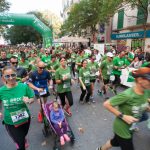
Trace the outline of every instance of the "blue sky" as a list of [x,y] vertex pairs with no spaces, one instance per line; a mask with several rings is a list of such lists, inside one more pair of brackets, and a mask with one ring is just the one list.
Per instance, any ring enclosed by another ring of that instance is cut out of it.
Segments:
[[11,7],[9,12],[14,13],[24,13],[35,10],[46,10],[46,9],[50,10],[59,16],[60,16],[60,12],[62,9],[62,0],[6,0],[11,3]]

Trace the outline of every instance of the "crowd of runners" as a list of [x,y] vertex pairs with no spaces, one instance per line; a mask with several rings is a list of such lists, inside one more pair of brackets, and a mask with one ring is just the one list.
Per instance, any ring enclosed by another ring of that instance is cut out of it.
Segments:
[[[149,110],[150,96],[150,53],[144,53],[140,47],[135,50],[128,48],[125,51],[119,52],[112,46],[110,50],[106,51],[104,55],[101,55],[98,50],[87,48],[87,49],[76,47],[72,47],[68,48],[64,47],[52,47],[48,49],[34,47],[6,47],[0,49],[0,63],[1,79],[4,85],[0,89],[0,101],[2,102],[4,111],[0,113],[0,117],[3,118],[3,123],[5,126],[8,133],[16,144],[17,150],[24,150],[28,147],[28,143],[26,137],[30,126],[31,114],[26,104],[34,101],[35,98],[38,102],[41,97],[44,105],[47,101],[50,95],[54,95],[59,97],[63,110],[68,116],[72,116],[71,108],[73,105],[72,85],[76,82],[81,90],[81,94],[79,98],[79,103],[82,105],[86,103],[88,104],[95,103],[94,93],[97,93],[104,96],[104,107],[114,114],[116,117],[113,127],[114,134],[114,138],[110,140],[105,144],[97,148],[97,150],[107,150],[114,146],[121,147],[122,150],[134,150],[132,139],[133,132],[137,129],[137,122],[148,120],[148,115],[147,110]],[[121,93],[118,93],[117,87],[120,86],[121,81],[120,77],[123,69],[131,67],[135,69],[130,74],[135,83],[133,87],[128,89]],[[38,111],[38,121],[42,123],[41,110]],[[111,98],[108,93],[108,88],[116,95]],[[95,91],[95,82],[99,82],[99,90]],[[54,115],[54,111],[52,118],[57,120],[58,114]],[[64,140],[62,135],[60,141],[63,146],[64,144]],[[62,125],[59,121],[57,128],[62,127]],[[68,137],[64,133],[64,138],[69,141]],[[57,112],[58,108],[58,104],[54,104]],[[62,117],[64,113],[60,112]],[[57,131],[60,133],[59,128]]]

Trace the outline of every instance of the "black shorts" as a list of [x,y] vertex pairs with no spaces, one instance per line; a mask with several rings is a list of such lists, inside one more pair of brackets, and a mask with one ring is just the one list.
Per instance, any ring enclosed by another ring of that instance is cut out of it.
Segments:
[[114,75],[115,77],[115,81],[114,79],[113,84],[120,84],[121,81],[120,76],[121,75]]
[[38,97],[45,97],[43,98],[50,96],[50,93],[48,91],[45,95],[39,96],[40,95],[35,95],[35,98],[38,99],[40,98]]
[[93,79],[89,81],[92,83],[95,83],[96,79]]
[[105,85],[108,84],[109,84],[109,79],[106,80],[105,78],[103,81]]
[[115,134],[113,140],[112,138],[110,142],[113,147],[121,147],[121,150],[134,150],[134,148],[132,138],[128,139],[123,138]]

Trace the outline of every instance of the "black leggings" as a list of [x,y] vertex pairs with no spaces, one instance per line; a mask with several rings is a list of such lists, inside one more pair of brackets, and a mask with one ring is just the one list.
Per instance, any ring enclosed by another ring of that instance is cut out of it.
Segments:
[[19,126],[20,127],[14,127],[16,126],[12,125],[5,124],[5,127],[9,135],[13,140],[17,145],[18,143],[19,149],[16,150],[25,150],[25,140],[26,140],[25,138],[28,132],[30,124],[30,118],[27,123],[24,124]]
[[75,62],[72,62],[71,67],[72,72],[74,77],[75,77]]
[[128,139],[125,139],[115,134],[113,139],[111,141],[111,145],[114,147],[121,147],[121,150],[134,150],[134,148],[132,138]]
[[60,98],[62,106],[64,107],[66,103],[65,101],[65,97],[66,97],[69,103],[70,108],[73,104],[73,99],[72,92],[70,90],[69,92],[59,93],[58,94]]
[[[80,96],[80,101],[83,101],[85,96],[86,95],[85,101],[88,102],[89,102],[90,96],[92,92],[91,89],[90,85],[88,86],[86,86],[86,90],[83,89],[82,86],[80,87],[82,92]],[[87,95],[85,94],[87,93]]]

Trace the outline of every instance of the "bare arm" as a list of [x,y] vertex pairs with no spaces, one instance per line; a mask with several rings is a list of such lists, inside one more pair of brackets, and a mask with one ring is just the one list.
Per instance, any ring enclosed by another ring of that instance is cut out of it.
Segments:
[[[104,102],[103,106],[117,117],[121,115],[119,114],[122,114],[122,112],[121,112],[110,104],[110,103],[109,99],[108,101]],[[131,116],[127,115],[123,115],[122,120],[124,121],[128,124],[133,124],[131,123],[136,122],[139,120]]]

